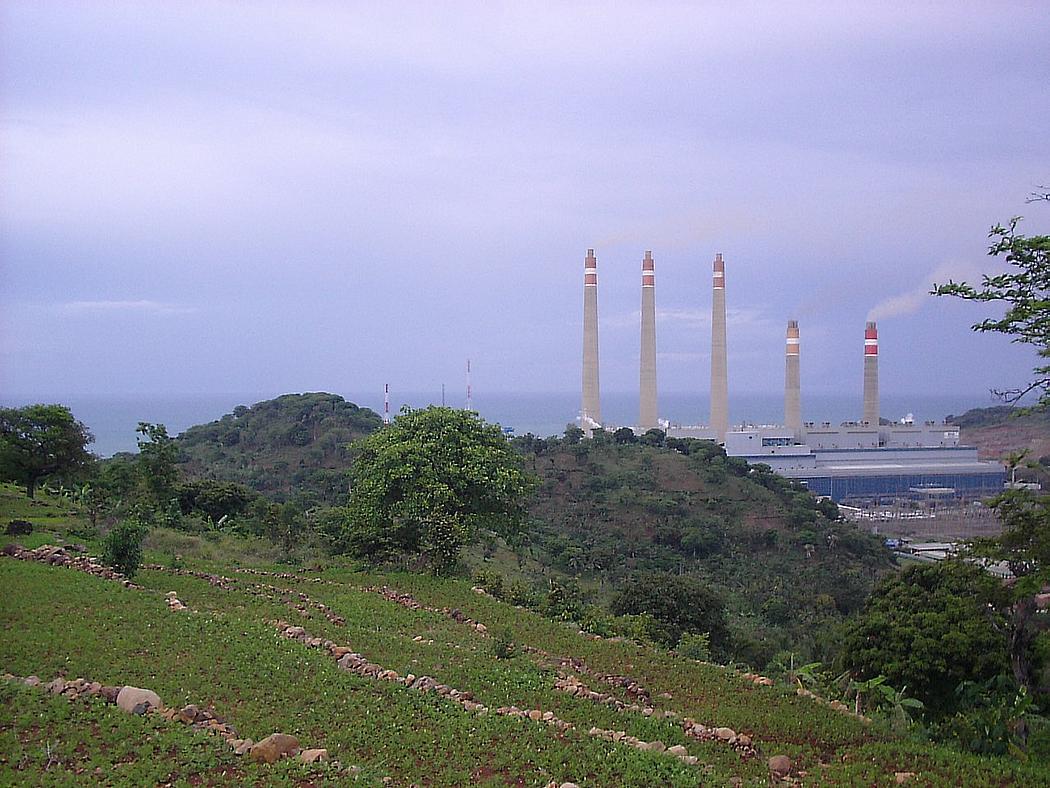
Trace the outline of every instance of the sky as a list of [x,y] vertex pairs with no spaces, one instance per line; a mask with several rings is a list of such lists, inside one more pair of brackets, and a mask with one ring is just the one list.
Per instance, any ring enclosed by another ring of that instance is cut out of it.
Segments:
[[968,328],[997,308],[925,295],[933,283],[1000,271],[1003,264],[987,256],[989,226],[1023,214],[1026,234],[1050,233],[1050,204],[1025,204],[1027,194],[1050,182],[1050,3],[570,3],[78,2],[5,0],[0,6],[0,398],[309,391],[422,390],[462,386],[468,357],[476,392],[574,391],[580,389],[583,259],[589,247],[598,257],[602,387],[609,392],[638,390],[640,263],[646,249],[656,258],[659,387],[663,392],[709,391],[711,262],[717,251],[726,257],[730,390],[773,394],[783,389],[784,324],[801,321],[803,391],[860,394],[864,320],[879,319],[882,390],[933,395],[1021,385],[1037,362],[1032,350]]

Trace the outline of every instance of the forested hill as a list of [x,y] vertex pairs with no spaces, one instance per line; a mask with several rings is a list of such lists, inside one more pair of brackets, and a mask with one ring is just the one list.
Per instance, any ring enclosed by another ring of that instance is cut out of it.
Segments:
[[632,571],[661,571],[694,576],[722,593],[736,635],[737,657],[761,666],[781,650],[793,649],[818,659],[828,656],[822,633],[860,607],[878,576],[893,566],[888,552],[877,539],[849,524],[835,521],[836,507],[829,501],[820,503],[807,491],[762,465],[754,466],[728,456],[712,442],[656,438],[619,444],[610,436],[582,440],[518,438],[514,442],[526,455],[527,467],[542,479],[532,506],[531,554],[542,566],[579,577],[582,585],[599,594],[598,585],[610,592]]
[[371,433],[381,426],[382,420],[375,412],[348,402],[338,395],[326,393],[288,394],[247,407],[242,405],[217,421],[189,428],[176,438],[184,473],[191,478],[204,478],[241,483],[270,497],[280,499],[303,490],[324,502],[343,504],[347,488],[346,471],[349,463],[348,444],[355,439]]

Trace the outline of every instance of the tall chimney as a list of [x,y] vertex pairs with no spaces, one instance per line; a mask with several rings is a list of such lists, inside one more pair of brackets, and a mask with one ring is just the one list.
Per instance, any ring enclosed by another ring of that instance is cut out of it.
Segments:
[[870,321],[866,323],[864,347],[864,362],[863,421],[877,428],[880,420],[878,368],[878,338],[876,322]]
[[725,285],[724,260],[721,253],[717,253],[713,265],[712,331],[711,394],[711,427],[715,430],[718,440],[723,441],[729,425],[728,402]]
[[655,277],[654,264],[651,251],[646,251],[642,263],[641,320],[640,384],[639,427],[644,430],[658,427],[656,360],[655,289]]
[[801,414],[800,355],[800,334],[797,320],[789,320],[787,324],[786,336],[785,377],[785,427],[793,431],[796,439],[801,437],[802,420]]
[[601,424],[599,384],[597,287],[596,260],[593,249],[588,249],[585,261],[584,290],[583,378],[582,393],[582,427],[586,430],[594,424]]

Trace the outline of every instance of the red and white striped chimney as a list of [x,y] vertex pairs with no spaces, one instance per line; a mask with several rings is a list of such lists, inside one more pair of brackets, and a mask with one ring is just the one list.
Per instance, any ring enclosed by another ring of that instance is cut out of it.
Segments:
[[863,399],[863,421],[874,427],[878,427],[880,417],[878,367],[878,338],[877,325],[873,320],[866,323],[864,344]]

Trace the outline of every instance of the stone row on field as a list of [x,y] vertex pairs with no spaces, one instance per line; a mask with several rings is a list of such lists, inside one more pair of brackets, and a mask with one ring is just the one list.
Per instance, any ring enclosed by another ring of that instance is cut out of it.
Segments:
[[[30,687],[41,688],[56,696],[61,696],[71,701],[93,697],[116,706],[126,712],[134,715],[156,714],[167,720],[184,724],[211,735],[216,735],[223,739],[236,755],[245,756],[259,763],[273,763],[284,757],[296,756],[305,763],[328,762],[328,751],[322,748],[301,749],[297,738],[287,734],[275,733],[258,742],[239,737],[233,725],[225,720],[212,709],[189,704],[179,709],[164,706],[159,696],[152,690],[130,686],[110,686],[80,678],[68,680],[60,676],[46,683],[36,676],[21,677],[8,673],[3,678],[9,682],[18,682]],[[331,768],[340,769],[341,765],[333,760]]]
[[[346,646],[341,646],[330,640],[312,636],[303,627],[278,620],[273,623],[281,635],[310,647],[324,650],[334,658],[341,669],[366,678],[403,684],[407,688],[423,693],[431,692],[459,705],[466,711],[481,715],[489,713],[542,723],[563,732],[578,730],[575,725],[559,718],[552,711],[537,709],[523,709],[513,705],[492,709],[475,700],[472,692],[459,690],[439,682],[432,677],[409,674],[402,676],[393,670],[386,669]],[[672,752],[660,742],[646,742],[624,734],[618,738],[609,738],[601,728],[590,728],[588,735],[654,752],[666,752],[690,765],[697,765],[698,759],[691,756],[680,746]]]
[[466,624],[482,635],[487,635],[487,626],[471,618],[457,608],[437,608],[424,605],[410,595],[402,593],[385,585],[378,587],[366,587],[361,590],[377,594],[386,599],[409,609],[435,613],[447,616],[460,623]]
[[[312,599],[307,594],[263,583],[250,583],[247,590],[276,601],[281,601],[304,616],[309,617],[307,606],[312,607],[324,615],[331,623],[345,627],[345,619],[337,614],[325,605]],[[206,580],[210,584],[223,590],[233,591],[237,579],[205,572],[181,568],[174,568],[151,564],[144,567],[148,569]],[[252,569],[251,574],[267,575],[291,579],[303,579],[289,573],[265,573]]]
[[810,698],[829,708],[858,720],[866,724],[870,724],[872,722],[871,718],[857,712],[846,704],[838,700],[828,700],[805,688],[800,686],[795,690],[798,696]]
[[681,716],[678,712],[671,710],[657,710],[650,706],[644,706],[634,703],[628,704],[611,695],[594,691],[572,674],[561,678],[555,684],[555,689],[577,698],[583,698],[612,707],[618,711],[628,711],[659,719],[670,719],[679,721],[687,735],[701,741],[708,741],[726,744],[735,750],[743,757],[751,757],[757,754],[751,737],[724,726],[706,726],[690,718]]
[[28,549],[17,543],[9,543],[0,550],[0,554],[20,560],[33,561],[55,566],[61,566],[90,574],[105,579],[120,582],[127,588],[137,587],[120,573],[101,563],[99,559],[85,555],[70,555],[64,547],[46,544],[34,549]]

